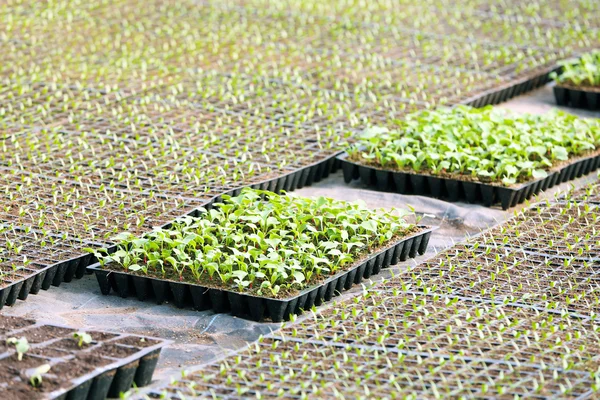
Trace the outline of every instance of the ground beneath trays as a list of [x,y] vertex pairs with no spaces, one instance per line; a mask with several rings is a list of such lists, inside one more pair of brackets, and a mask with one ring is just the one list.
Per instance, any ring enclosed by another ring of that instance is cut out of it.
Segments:
[[[8,307],[2,310],[2,314],[29,317],[42,321],[67,325],[89,330],[100,329],[153,336],[173,340],[173,344],[163,349],[154,377],[158,379],[164,379],[174,374],[178,375],[182,368],[208,362],[224,355],[230,350],[237,349],[278,327],[278,324],[256,323],[227,315],[178,309],[170,304],[158,306],[132,298],[122,299],[115,295],[101,296],[94,276],[85,276],[83,279],[62,285],[59,290],[43,291],[26,302],[19,301],[14,307]],[[439,225],[440,229],[432,235],[428,253],[416,260],[408,261],[414,263],[430,257],[436,252],[501,221],[511,216],[514,209],[504,212],[500,208],[489,209],[481,206],[458,203],[453,204],[429,198],[368,191],[357,180],[351,185],[344,185],[342,173],[338,172],[316,185],[296,191],[299,195],[312,196],[322,195],[350,201],[361,199],[370,207],[391,207],[409,203],[419,214],[426,215],[422,222],[428,225]],[[516,98],[502,105],[507,108],[528,112],[546,112],[555,105],[551,87],[547,86],[528,95]],[[582,116],[600,118],[600,112],[565,109]],[[579,186],[591,181],[591,177],[584,177],[572,183]],[[389,276],[395,269],[384,271],[377,279]],[[555,188],[544,196],[550,196],[559,189]],[[566,189],[571,184],[564,184],[559,188]],[[355,289],[343,296],[350,296]]]

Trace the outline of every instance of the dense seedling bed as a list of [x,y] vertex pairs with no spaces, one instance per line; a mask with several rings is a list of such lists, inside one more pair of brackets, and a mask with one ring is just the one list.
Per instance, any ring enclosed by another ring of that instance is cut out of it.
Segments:
[[557,198],[558,201],[572,202],[583,203],[596,204],[600,204],[600,185],[597,183],[592,183],[580,189],[570,189],[567,193],[561,194]]
[[166,387],[151,389],[150,398],[199,398],[214,395],[230,399],[241,395],[268,398],[285,395],[300,398],[344,396],[366,398],[389,396],[414,398],[475,396],[496,398],[565,396],[589,398],[595,389],[596,348],[587,346],[591,342],[597,343],[598,335],[596,326],[588,319],[571,319],[568,315],[537,313],[531,309],[502,305],[488,305],[451,296],[435,296],[411,293],[398,288],[370,291],[359,298],[308,318],[303,323],[295,323],[221,362],[184,375]]
[[223,194],[238,194],[243,186],[278,191],[299,188],[325,177],[338,166],[334,158],[353,134],[369,126],[389,126],[413,112],[442,105],[495,103],[544,83],[557,62],[598,46],[600,39],[590,6],[577,2],[568,13],[561,2],[525,10],[512,2],[488,9],[478,0],[454,0],[446,4],[430,1],[393,6],[388,3],[285,2],[245,1],[172,2],[134,0],[47,3],[28,1],[0,5],[0,51],[4,56],[0,71],[0,165],[3,170],[0,221],[38,230],[47,234],[67,233],[81,241],[95,241],[110,246],[113,233],[125,231],[141,235],[216,201]]
[[[85,248],[113,247],[115,233],[129,232],[138,238],[183,216],[198,217],[203,205],[208,211],[226,195],[238,195],[243,187],[281,192],[293,190],[320,180],[340,165],[334,158],[353,135],[370,126],[388,126],[414,112],[443,105],[496,103],[544,83],[558,61],[595,48],[600,42],[594,11],[586,2],[576,2],[567,13],[560,1],[525,9],[511,1],[489,8],[479,0],[426,1],[415,3],[288,1],[272,4],[263,0],[241,1],[140,1],[38,2],[27,0],[0,5],[0,52],[4,58],[0,70],[0,223],[19,227],[15,242],[29,243],[31,231],[43,237],[67,238],[78,243],[75,251],[59,248],[46,252],[47,260],[31,259],[16,273],[11,260],[5,271],[12,275],[8,299],[27,297],[27,288],[56,284],[80,275],[88,261],[81,261]],[[499,183],[489,196],[489,188],[461,189],[465,197],[510,207],[540,190],[599,166],[587,160],[538,181],[527,180],[544,168],[523,167],[526,188],[517,193]],[[366,264],[362,275],[322,284],[314,305],[390,263],[424,251],[425,232],[400,243],[391,243]],[[577,257],[597,244],[584,237],[581,242],[559,254]],[[191,301],[191,293],[184,292],[183,299]],[[579,147],[568,155],[581,155]]]
[[598,204],[583,202],[560,202],[555,204],[545,203],[536,204],[530,208],[520,212],[506,224],[488,231],[475,238],[473,242],[482,247],[495,247],[502,246],[534,252],[547,256],[560,256],[569,258],[576,257],[582,259],[600,259],[600,235],[598,231],[598,221],[600,217]]
[[125,230],[133,233],[142,234],[156,226],[162,226],[181,216],[188,214],[206,202],[209,198],[195,200],[157,195],[152,193],[120,191],[114,188],[97,186],[42,176],[37,174],[15,173],[7,173],[0,178],[0,190],[8,203],[0,212],[0,220],[19,226],[31,226],[43,233],[61,235],[67,234],[72,237],[100,243],[113,244],[112,237]]
[[273,192],[245,189],[236,198],[224,195],[222,203],[214,203],[210,210],[200,209],[198,216],[179,219],[163,229],[156,229],[140,238],[130,233],[119,234],[117,248],[109,252],[99,248],[96,253],[101,265],[94,269],[103,293],[108,294],[112,286],[123,298],[135,293],[141,301],[153,296],[160,303],[171,293],[177,306],[191,305],[197,309],[211,308],[218,312],[230,311],[234,314],[260,320],[267,315],[275,321],[317,305],[388,266],[425,252],[431,230],[408,223],[404,216],[381,210],[371,211],[364,206],[321,197],[317,199],[278,195]]
[[0,225],[0,309],[5,305],[12,306],[18,299],[26,300],[29,294],[37,294],[41,289],[48,290],[51,285],[58,286],[63,282],[69,282],[74,278],[81,278],[85,272],[85,268],[92,263],[93,255],[83,251],[83,247],[101,247],[97,244],[78,241],[65,236],[56,236],[35,230],[19,228],[12,225]]
[[[184,398],[254,396],[260,398],[291,396],[298,399],[339,396],[369,398],[381,396],[414,398],[465,397],[500,398],[594,398],[597,393],[599,337],[598,316],[600,309],[597,276],[600,261],[581,254],[568,254],[559,249],[581,242],[578,235],[584,235],[586,240],[597,240],[596,205],[562,201],[535,205],[519,213],[505,224],[446,251],[423,264],[410,267],[391,279],[364,290],[362,295],[297,319],[238,353],[191,373],[184,373],[181,378],[145,392],[152,398]],[[542,254],[527,248],[529,241],[552,233]]]
[[554,91],[558,105],[586,108],[592,110],[596,110],[600,109],[600,50],[594,52],[585,54],[579,59],[571,60],[561,63],[562,67],[560,74],[552,74],[556,84]]
[[515,115],[490,107],[479,109],[458,107],[431,111],[423,111],[408,115],[404,121],[399,121],[392,129],[373,127],[359,135],[356,143],[347,150],[347,154],[339,157],[342,162],[346,182],[359,177],[368,185],[375,186],[381,190],[394,190],[401,193],[422,194],[454,201],[463,198],[470,202],[481,202],[489,206],[499,202],[506,209],[557,183],[594,171],[600,163],[600,126],[596,120],[581,119],[561,112],[545,115]]
[[160,352],[166,341],[154,338],[106,332],[92,331],[85,332],[66,327],[42,324],[28,319],[0,316],[0,396],[5,399],[36,398],[45,398],[103,399],[107,397],[118,397],[121,393],[126,391],[134,384],[138,387],[144,386],[150,383]]
[[506,223],[475,237],[465,244],[446,251],[426,263],[409,268],[407,275],[399,277],[403,287],[407,287],[427,293],[448,294],[498,303],[507,303],[531,306],[538,310],[555,310],[559,312],[574,312],[582,315],[595,314],[600,310],[597,273],[600,261],[600,237],[597,231],[598,221],[598,206],[585,203],[562,203],[550,204],[542,203],[520,212]]
[[479,247],[475,249],[468,247],[459,247],[426,263],[409,269],[408,275],[399,279],[406,287],[430,293],[449,294],[477,299],[530,305],[539,309],[566,310],[584,314],[591,310],[597,313],[600,309],[599,297],[600,291],[597,284],[600,261],[565,257],[556,257],[503,248]]

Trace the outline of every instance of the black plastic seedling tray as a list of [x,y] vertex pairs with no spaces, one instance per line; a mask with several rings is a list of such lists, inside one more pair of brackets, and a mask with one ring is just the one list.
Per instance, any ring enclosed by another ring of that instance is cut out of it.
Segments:
[[579,159],[563,167],[559,170],[549,173],[547,177],[511,187],[454,179],[436,176],[385,170],[370,166],[362,165],[348,160],[346,152],[338,156],[343,171],[345,183],[349,183],[354,179],[359,179],[368,186],[378,190],[396,192],[404,194],[422,195],[447,200],[453,202],[464,200],[470,203],[482,204],[488,207],[498,204],[505,210],[529,199],[540,192],[559,184],[576,178],[594,171],[600,167],[600,154]]
[[492,105],[507,101],[514,97],[518,96],[542,86],[549,82],[551,73],[559,70],[561,67],[552,67],[554,68],[547,69],[534,76],[525,78],[518,80],[513,80],[507,84],[501,87],[496,87],[484,92],[478,94],[467,99],[460,103],[478,108],[488,105]]
[[401,261],[424,254],[427,248],[431,233],[435,228],[422,226],[419,232],[404,238],[370,255],[349,269],[329,277],[323,282],[306,289],[293,297],[282,299],[277,299],[255,296],[224,289],[210,288],[193,284],[136,275],[104,269],[98,263],[87,268],[95,272],[102,293],[107,295],[113,290],[122,297],[137,296],[139,300],[144,301],[153,298],[159,304],[171,299],[176,306],[181,308],[188,307],[201,311],[211,309],[217,313],[231,312],[235,316],[260,321],[268,317],[274,322],[286,321],[291,314],[298,314],[314,305],[318,306],[335,296],[377,273],[382,269]]
[[[32,390],[29,398],[40,398],[78,400],[99,400],[107,398],[118,398],[120,394],[130,389],[134,384],[138,387],[148,385],[151,381],[162,348],[170,342],[162,339],[110,332],[89,332],[92,336],[93,342],[86,348],[65,349],[58,343],[68,340],[75,342],[72,336],[78,330],[65,326],[44,324],[33,321],[15,317],[0,317],[5,321],[16,321],[18,328],[0,334],[3,341],[10,337],[28,337],[28,333],[37,329],[57,329],[58,333],[48,335],[48,338],[36,343],[30,343],[30,348],[24,356],[39,359],[39,365],[46,364],[53,366],[71,362],[76,357],[94,356],[100,357],[108,363],[89,372],[68,380],[68,385],[50,392],[39,392]],[[97,355],[98,350],[106,345],[124,351],[128,356]],[[10,349],[4,353],[0,354],[0,361],[15,354],[15,350]],[[122,342],[128,339],[132,341],[142,343],[142,339],[147,344],[138,346]],[[19,383],[16,376],[8,385]],[[0,385],[0,393],[8,387]],[[54,356],[46,356],[43,352],[49,352]],[[48,374],[53,374],[51,368]],[[57,357],[56,353],[62,354]]]
[[[84,275],[88,266],[96,262],[95,257],[91,254],[84,254],[50,265],[45,265],[41,263],[34,264],[35,269],[31,268],[25,270],[29,274],[13,281],[0,289],[0,310],[4,305],[13,306],[18,299],[25,301],[29,294],[37,294],[40,289],[46,290],[53,286],[59,286],[63,282],[69,282],[74,278],[79,279]],[[340,153],[335,153],[317,162],[283,175],[250,185],[252,188],[272,191],[278,193],[282,191],[292,191],[319,181],[338,169],[339,165],[336,156]],[[215,203],[222,200],[222,194],[210,199],[204,207],[209,208]],[[107,247],[113,250],[115,246],[103,246],[99,244],[87,243],[82,243],[82,247],[88,247],[92,245],[98,247]],[[240,187],[223,194],[238,195],[244,187]],[[183,215],[199,216],[199,210],[195,209]],[[172,222],[168,222],[163,228],[170,226]]]
[[313,164],[308,165],[301,168],[280,176],[234,189],[215,197],[208,202],[207,207],[209,207],[216,202],[220,202],[223,194],[227,195],[236,196],[240,194],[243,188],[248,187],[259,190],[265,190],[277,193],[284,191],[288,192],[308,186],[329,176],[329,174],[337,171],[340,165],[336,157],[341,153],[337,152]]
[[591,110],[600,110],[600,91],[592,91],[561,86],[557,85],[553,89],[557,104],[560,106],[569,106],[575,108],[579,108]]
[[74,279],[80,279],[86,272],[86,267],[92,264],[96,261],[92,254],[84,254],[50,265],[45,265],[37,263],[33,263],[34,270],[32,267],[25,269],[29,274],[13,281],[0,289],[0,310],[4,305],[13,306],[17,300],[26,300],[29,294],[37,294],[41,289],[47,290],[52,286],[59,286],[63,282],[70,282]]

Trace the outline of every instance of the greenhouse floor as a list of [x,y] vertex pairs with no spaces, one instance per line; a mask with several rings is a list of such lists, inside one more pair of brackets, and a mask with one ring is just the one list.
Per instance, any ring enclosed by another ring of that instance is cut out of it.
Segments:
[[[121,299],[116,295],[104,296],[100,294],[94,275],[87,275],[83,279],[61,286],[61,290],[42,291],[28,302],[19,301],[14,307],[6,308],[3,314],[30,317],[41,321],[68,325],[85,329],[99,329],[147,335],[173,340],[163,351],[154,378],[160,380],[179,373],[181,369],[208,362],[222,356],[230,350],[238,349],[255,340],[261,335],[277,328],[280,324],[252,322],[225,314],[215,314],[211,311],[201,312],[177,308],[173,305],[156,305],[131,299]],[[326,196],[349,201],[361,199],[371,208],[383,207],[387,208],[403,204],[410,204],[419,215],[423,215],[423,223],[441,227],[432,235],[428,253],[418,259],[409,261],[413,263],[429,257],[434,253],[509,217],[514,209],[505,212],[500,209],[460,203],[453,204],[430,198],[378,192],[366,189],[357,181],[350,185],[344,184],[341,171],[314,185],[298,190],[297,194],[307,196]],[[551,86],[546,86],[527,95],[516,98],[500,106],[518,111],[544,112],[555,106]],[[557,191],[573,185],[580,186],[592,180],[592,175],[560,186],[542,196],[550,197]],[[569,108],[569,112],[588,117],[600,117],[600,112],[579,111]],[[376,277],[380,280],[394,271],[388,270]],[[352,290],[343,296],[352,296]]]

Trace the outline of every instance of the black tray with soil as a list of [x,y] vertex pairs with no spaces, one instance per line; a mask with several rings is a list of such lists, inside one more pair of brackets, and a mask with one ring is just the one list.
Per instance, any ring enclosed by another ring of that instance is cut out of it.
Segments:
[[[79,340],[72,335],[79,330],[68,327],[38,323],[32,320],[15,317],[0,316],[0,395],[1,399],[39,399],[98,400],[108,398],[118,398],[120,394],[130,389],[134,383],[138,387],[148,385],[151,381],[162,347],[170,342],[162,339],[109,332],[90,331],[85,332],[91,336],[91,342],[79,344]],[[14,346],[6,344],[6,339],[26,337],[30,346],[19,361]],[[36,388],[29,382],[34,370],[44,364],[50,365],[50,371],[41,375],[41,382]]]
[[595,111],[600,109],[600,88],[579,88],[568,86],[556,85],[553,89],[557,105],[590,110]]
[[[222,202],[222,195],[238,196],[244,188],[249,187],[253,189],[270,191],[278,194],[283,191],[288,192],[303,188],[328,177],[331,173],[335,173],[340,168],[340,163],[337,157],[341,152],[336,152],[329,155],[320,161],[313,163],[279,176],[236,188],[222,193],[210,199],[202,206],[207,209],[210,209],[214,203]],[[181,217],[187,216],[199,217],[201,213],[199,209],[195,209]],[[170,227],[173,222],[169,222],[159,227],[166,229]]]
[[300,168],[280,176],[244,186],[225,192],[209,201],[206,207],[210,208],[213,203],[221,201],[223,195],[230,195],[234,197],[240,194],[245,187],[249,187],[253,189],[270,191],[275,193],[288,192],[303,188],[328,177],[330,173],[335,173],[341,165],[337,159],[340,152],[336,152],[317,162]]
[[190,283],[161,279],[145,276],[135,275],[103,268],[98,263],[87,268],[95,272],[102,293],[108,295],[113,290],[122,297],[136,296],[142,301],[153,299],[159,304],[170,300],[179,308],[189,307],[200,311],[212,309],[216,313],[230,312],[236,316],[258,321],[268,318],[274,322],[288,320],[291,314],[298,314],[314,305],[318,306],[335,296],[377,273],[382,269],[401,261],[424,254],[427,248],[431,233],[435,228],[420,226],[418,232],[403,238],[371,254],[357,262],[350,268],[338,273],[315,285],[305,289],[292,297],[282,299],[256,296],[219,288],[210,288]]
[[550,74],[560,69],[560,67],[553,67],[538,72],[534,75],[512,81],[502,86],[496,87],[471,97],[460,103],[474,107],[483,107],[487,105],[493,105],[510,100],[510,99],[540,87],[551,81]]
[[[61,261],[50,263],[45,263],[43,257],[13,272],[4,271],[5,275],[0,276],[0,310],[4,305],[13,306],[18,299],[22,300],[26,300],[29,294],[37,294],[41,289],[47,290],[52,286],[60,286],[62,282],[70,282],[74,279],[80,279],[86,272],[86,267],[96,262],[95,258],[92,254],[81,251],[81,254]],[[99,246],[95,244],[81,242],[81,248]]]
[[343,170],[345,183],[349,183],[355,179],[359,179],[368,186],[381,191],[396,192],[402,194],[419,195],[443,199],[453,202],[464,200],[469,203],[482,204],[488,207],[498,204],[505,210],[529,199],[540,192],[559,184],[582,176],[596,170],[600,167],[600,155],[595,155],[578,159],[557,170],[548,173],[548,177],[508,187],[497,185],[438,176],[386,170],[356,163],[347,159],[347,153],[337,156]]
[[[0,279],[0,310],[4,305],[13,306],[18,299],[25,301],[29,294],[37,294],[40,289],[46,290],[53,286],[58,286],[63,282],[70,282],[73,278],[80,279],[86,272],[86,267],[95,263],[96,259],[90,252],[52,264],[32,263],[28,269],[22,269],[18,276],[13,274],[12,279]],[[338,153],[334,153],[315,163],[310,164],[286,174],[248,185],[255,189],[269,190],[278,193],[282,191],[292,191],[319,181],[338,169],[339,164],[336,158]],[[209,208],[216,202],[222,201],[221,194],[208,201],[205,207]],[[117,246],[103,246],[98,244],[82,243],[81,247],[108,247],[109,251]],[[244,187],[240,187],[222,194],[238,195]],[[185,215],[198,216],[200,211],[195,209]],[[166,228],[172,223],[170,222],[161,227]]]

